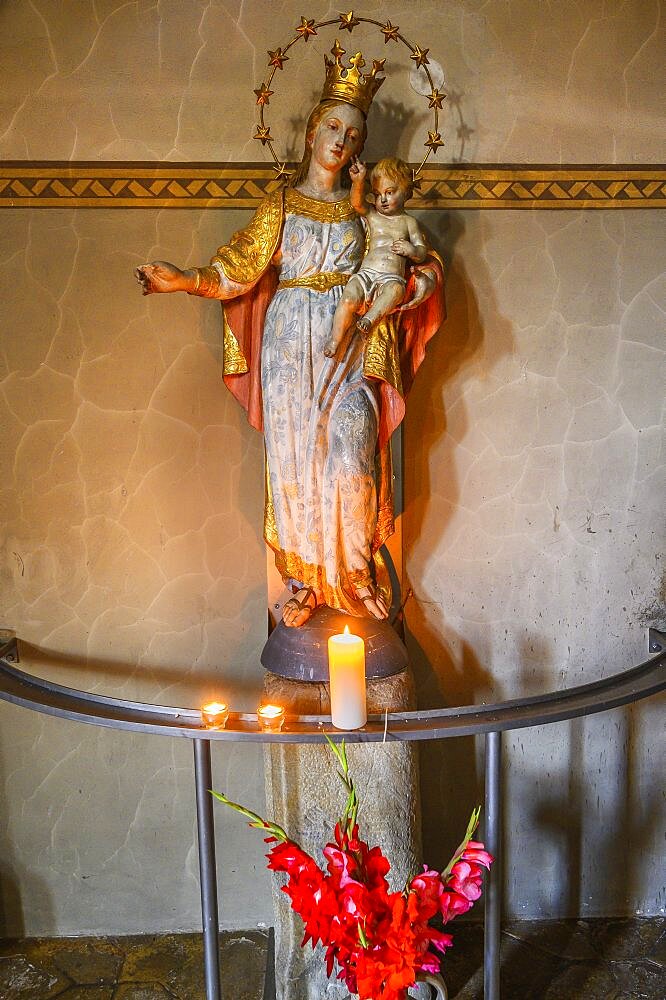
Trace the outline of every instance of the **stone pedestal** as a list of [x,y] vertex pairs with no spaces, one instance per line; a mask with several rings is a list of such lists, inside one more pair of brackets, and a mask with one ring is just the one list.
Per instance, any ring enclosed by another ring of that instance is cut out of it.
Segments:
[[[414,743],[390,743],[380,744],[348,744],[349,767],[360,798],[359,822],[361,835],[370,845],[379,844],[391,863],[389,879],[392,889],[402,888],[409,876],[416,873],[421,864],[421,820],[417,752]],[[333,838],[333,828],[344,807],[345,793],[337,774],[336,759],[327,745],[275,745],[265,747],[266,814],[322,863],[321,848]],[[303,922],[291,911],[289,898],[281,892],[276,878],[273,882],[276,942],[276,974],[277,1000],[343,1000],[349,995],[344,985],[327,980],[322,950],[301,949]],[[264,687],[267,700],[285,706],[289,714],[330,714],[329,685],[289,680],[266,673]],[[415,709],[414,683],[408,670],[389,677],[367,681],[368,714]]]

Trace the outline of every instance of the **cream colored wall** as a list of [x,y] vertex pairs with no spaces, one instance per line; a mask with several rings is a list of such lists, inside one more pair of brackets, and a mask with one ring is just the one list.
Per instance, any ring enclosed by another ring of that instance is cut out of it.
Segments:
[[[255,0],[136,0],[68,0],[6,1],[0,9],[0,63],[6,83],[0,94],[0,156],[8,159],[148,159],[230,161],[261,159],[262,146],[251,138],[254,96],[268,63],[266,51],[286,44],[307,7],[307,18],[337,18],[337,5],[320,2],[271,4]],[[662,161],[664,20],[661,0],[559,0],[556,4],[528,0],[416,0],[412,3],[371,0],[355,7],[358,14],[399,25],[406,39],[427,48],[444,69],[450,112],[442,127],[448,150],[439,157],[473,162],[608,163],[658,162]],[[373,58],[387,57],[388,78],[371,113],[371,151],[386,152],[387,134],[403,156],[420,160],[429,116],[426,99],[416,97],[409,87],[409,52],[403,45],[385,41],[377,29],[360,26],[351,34],[329,28],[292,50],[270,103],[270,121],[285,150],[300,143],[299,114],[317,98],[323,60],[337,33],[347,51],[360,47]],[[381,118],[386,131],[381,139],[372,134],[372,124]]]
[[[406,564],[416,596],[408,608],[411,648],[423,704],[509,697],[593,679],[644,657],[646,624],[664,620],[659,578],[664,304],[664,224],[658,211],[571,212],[424,213],[423,221],[449,261],[449,321],[433,345],[412,398],[405,434]],[[220,383],[219,307],[179,296],[141,299],[130,272],[144,258],[201,263],[248,213],[126,210],[3,210],[0,239],[3,321],[0,355],[3,549],[0,622],[24,637],[26,665],[65,684],[172,704],[195,704],[222,687],[240,708],[255,705],[262,678],[258,658],[264,634],[265,580],[261,537],[262,445]],[[3,158],[261,160],[262,149],[248,138],[266,50],[283,43],[304,10],[292,0],[271,11],[253,2],[14,3],[0,7],[0,154]],[[128,932],[199,926],[190,745],[79,726],[1,706],[0,933]],[[658,2],[491,3],[369,3],[356,13],[390,19],[445,66],[450,110],[443,129],[449,159],[497,162],[656,162],[660,157],[658,106],[664,30]],[[581,722],[508,738],[510,907],[520,914],[655,912],[664,904],[657,891],[657,708],[652,704]],[[463,811],[479,794],[473,747],[459,741],[425,750],[426,839],[429,861],[453,844]],[[221,898],[223,924],[243,928],[271,919],[260,842],[236,818],[219,812],[217,819],[225,877]],[[416,160],[429,119],[408,86],[404,51],[357,31],[352,39],[373,55],[398,59],[371,120],[370,158],[393,148]],[[286,63],[283,88],[271,104],[272,130],[293,148],[301,109],[309,105],[332,32],[303,46],[305,61]],[[263,779],[260,754],[245,747],[215,753],[215,784],[261,807]],[[329,8],[319,2],[306,15],[321,18]]]
[[[658,211],[583,213],[455,213],[431,227],[447,250],[449,319],[431,348],[412,396],[406,426],[405,557],[415,598],[408,607],[411,659],[416,668],[421,706],[485,703],[570,687],[612,674],[647,658],[646,626],[666,624],[664,574],[664,387],[666,226]],[[525,915],[660,912],[664,903],[659,872],[663,747],[658,701],[583,720],[507,735],[507,887],[514,911]],[[426,855],[439,852],[441,807],[462,819],[481,793],[482,764],[476,765],[470,740],[424,749],[425,774],[437,776],[424,788]]]
[[[198,261],[243,218],[214,212],[56,211],[3,213],[2,287],[4,303],[2,410],[3,467],[10,477],[3,492],[2,620],[31,645],[22,648],[25,665],[62,683],[155,703],[198,706],[217,693],[244,711],[258,703],[262,671],[259,660],[266,619],[264,552],[261,536],[263,447],[221,381],[220,305],[186,297],[142,298],[131,271],[145,257]],[[6,932],[42,933],[196,927],[199,921],[191,747],[189,742],[137,736],[57,721],[3,705],[0,739],[3,815],[0,827],[0,868]],[[241,822],[221,809],[217,819],[221,856],[226,859],[222,917],[224,925],[245,927],[269,918],[268,884],[263,872],[262,838],[249,836]],[[263,764],[257,747],[231,747],[214,751],[215,784],[257,804],[263,796]],[[265,893],[245,889],[249,874]]]

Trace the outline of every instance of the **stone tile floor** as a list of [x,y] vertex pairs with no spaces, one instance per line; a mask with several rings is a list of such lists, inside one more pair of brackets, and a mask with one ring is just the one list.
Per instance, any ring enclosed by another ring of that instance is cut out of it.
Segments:
[[[502,1000],[666,1000],[666,920],[659,918],[629,919],[510,922],[504,925],[502,937]],[[202,948],[199,934],[174,934],[161,936],[15,940],[0,941],[0,1000],[164,1000],[206,1000],[202,982]],[[220,942],[224,1000],[262,1000],[267,937],[262,931],[224,933]],[[451,1000],[482,1000],[482,929],[479,924],[460,922],[454,929],[455,947],[447,954],[444,970]]]

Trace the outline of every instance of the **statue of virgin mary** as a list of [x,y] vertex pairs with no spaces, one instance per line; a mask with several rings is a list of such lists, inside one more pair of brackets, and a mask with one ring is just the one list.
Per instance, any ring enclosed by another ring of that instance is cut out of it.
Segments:
[[293,595],[284,605],[283,620],[287,626],[302,626],[322,603],[353,615],[386,618],[389,610],[377,584],[374,555],[393,530],[390,438],[405,413],[405,396],[424,357],[426,345],[444,319],[442,265],[436,253],[411,271],[403,305],[367,335],[354,334],[340,362],[323,354],[346,280],[359,268],[365,252],[365,231],[349,200],[347,167],[364,147],[368,107],[383,78],[360,72],[361,54],[343,68],[336,45],[334,62],[327,60],[327,75],[322,97],[306,121],[303,158],[289,185],[266,196],[248,225],[217,250],[208,266],[183,270],[160,260],[140,267],[136,273],[145,293],[182,291],[223,301],[224,382],[246,411],[250,424],[264,434],[266,457],[264,537],[275,554],[277,568]]

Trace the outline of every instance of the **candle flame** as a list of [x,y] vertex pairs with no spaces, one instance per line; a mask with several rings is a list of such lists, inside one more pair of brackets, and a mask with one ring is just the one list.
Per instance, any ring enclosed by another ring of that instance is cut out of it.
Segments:
[[213,702],[207,704],[202,707],[202,711],[212,715],[217,714],[223,712],[227,709],[227,705],[223,703]]
[[347,625],[345,625],[344,629],[344,633],[345,635],[349,635],[350,633],[349,626]]
[[280,706],[270,705],[261,706],[259,710],[260,715],[266,718],[275,718],[282,714],[283,710]]

